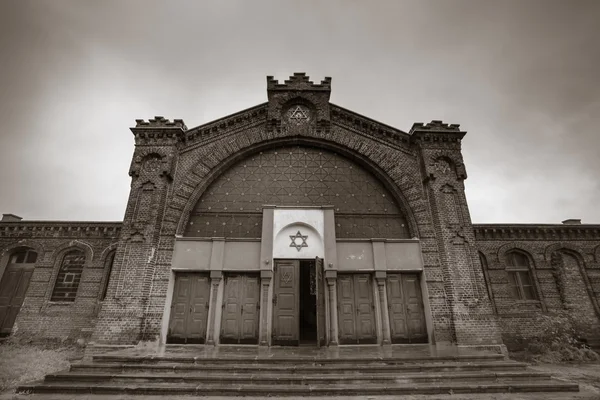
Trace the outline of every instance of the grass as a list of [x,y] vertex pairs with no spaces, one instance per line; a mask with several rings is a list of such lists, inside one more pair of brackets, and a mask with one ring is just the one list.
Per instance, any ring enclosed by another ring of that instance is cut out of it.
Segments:
[[32,344],[20,344],[7,341],[0,345],[0,392],[12,391],[21,384],[42,379],[47,374],[54,373],[62,370],[66,370],[69,366],[69,360],[81,358],[83,354],[83,349],[79,346],[56,343]]

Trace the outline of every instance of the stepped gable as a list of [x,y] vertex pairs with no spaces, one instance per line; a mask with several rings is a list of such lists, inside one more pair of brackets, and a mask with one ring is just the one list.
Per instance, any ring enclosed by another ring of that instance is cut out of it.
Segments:
[[331,85],[332,77],[325,77],[320,84],[316,84],[303,72],[296,72],[282,84],[272,76],[267,76],[267,91],[283,90],[287,91],[292,90],[329,91],[331,91]]

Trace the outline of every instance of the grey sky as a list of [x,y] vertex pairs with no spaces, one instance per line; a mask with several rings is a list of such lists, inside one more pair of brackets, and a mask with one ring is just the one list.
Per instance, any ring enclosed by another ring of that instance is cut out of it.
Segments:
[[129,192],[128,169],[133,149],[133,137],[129,130],[137,117],[147,119],[155,115],[183,119],[189,128],[266,101],[266,74],[283,80],[294,72],[306,72],[315,82],[331,75],[333,103],[407,131],[413,123],[440,119],[468,130],[463,149],[468,173],[467,192],[473,222],[524,222],[557,223],[566,218],[581,218],[584,223],[600,223],[600,22],[600,1],[193,1],[4,1],[0,24],[0,212],[18,214],[26,219],[121,220]]

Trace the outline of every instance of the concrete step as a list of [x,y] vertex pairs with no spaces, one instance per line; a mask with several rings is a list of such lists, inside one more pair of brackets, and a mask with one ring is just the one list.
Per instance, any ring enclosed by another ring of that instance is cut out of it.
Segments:
[[264,364],[271,365],[275,364],[314,365],[341,364],[358,364],[363,365],[380,364],[395,365],[414,363],[459,361],[464,362],[491,361],[495,360],[499,361],[505,359],[503,355],[499,354],[474,354],[472,355],[440,356],[416,356],[399,358],[397,357],[349,357],[333,358],[309,357],[298,357],[294,358],[286,357],[271,357],[267,358],[253,357],[231,357],[227,358],[180,356],[158,356],[154,355],[136,356],[108,355],[97,355],[93,357],[93,361],[98,362],[125,363],[151,364],[162,363],[221,364],[244,364],[259,365]]
[[434,372],[439,371],[473,371],[486,370],[491,371],[524,370],[528,367],[526,363],[507,361],[486,362],[473,362],[417,363],[381,365],[334,364],[324,365],[284,365],[278,364],[272,365],[264,364],[260,365],[242,364],[223,364],[213,365],[201,363],[195,364],[162,363],[154,364],[116,363],[102,363],[98,362],[88,363],[73,363],[69,369],[74,372],[88,372],[127,373],[140,372],[177,373],[193,371],[203,371],[215,373],[242,373],[249,372],[258,374],[263,373],[286,372],[300,374],[323,374],[347,373],[351,374],[376,373]]
[[439,383],[444,382],[448,383],[457,382],[466,383],[481,382],[538,382],[550,380],[552,376],[547,373],[528,371],[512,371],[494,372],[488,371],[466,372],[414,373],[380,374],[360,374],[298,375],[286,373],[272,374],[257,374],[253,373],[235,374],[209,374],[202,371],[196,373],[172,374],[140,373],[136,374],[84,373],[62,373],[46,375],[45,383],[71,382],[106,383],[117,383],[126,385],[151,383],[220,384],[287,385],[346,384],[369,384],[373,383],[384,384],[403,384],[432,382]]
[[75,393],[98,394],[134,394],[157,395],[174,395],[183,394],[201,396],[217,395],[222,396],[329,396],[342,395],[347,396],[421,394],[476,393],[529,392],[571,392],[579,390],[578,385],[553,380],[538,382],[531,382],[515,381],[503,382],[465,383],[461,382],[434,384],[429,383],[419,384],[404,384],[400,383],[392,384],[326,384],[304,385],[266,385],[244,384],[208,384],[198,385],[194,384],[146,383],[125,385],[108,383],[104,384],[76,382],[68,383],[50,383],[40,382],[36,384],[24,385],[18,388],[18,392],[43,393],[60,393],[71,394]]

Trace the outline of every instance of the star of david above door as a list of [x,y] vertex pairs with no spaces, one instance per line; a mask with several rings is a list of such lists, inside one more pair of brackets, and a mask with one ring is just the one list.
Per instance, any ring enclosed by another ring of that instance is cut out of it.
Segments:
[[288,111],[287,114],[289,121],[296,123],[294,124],[299,124],[304,123],[310,120],[310,110],[305,106],[301,105],[292,106]]
[[[298,231],[296,235],[290,235],[291,242],[290,247],[295,247],[299,252],[304,247],[308,247],[306,241],[308,237],[307,235],[302,235],[300,231]],[[301,240],[301,244],[297,242],[298,239]]]

